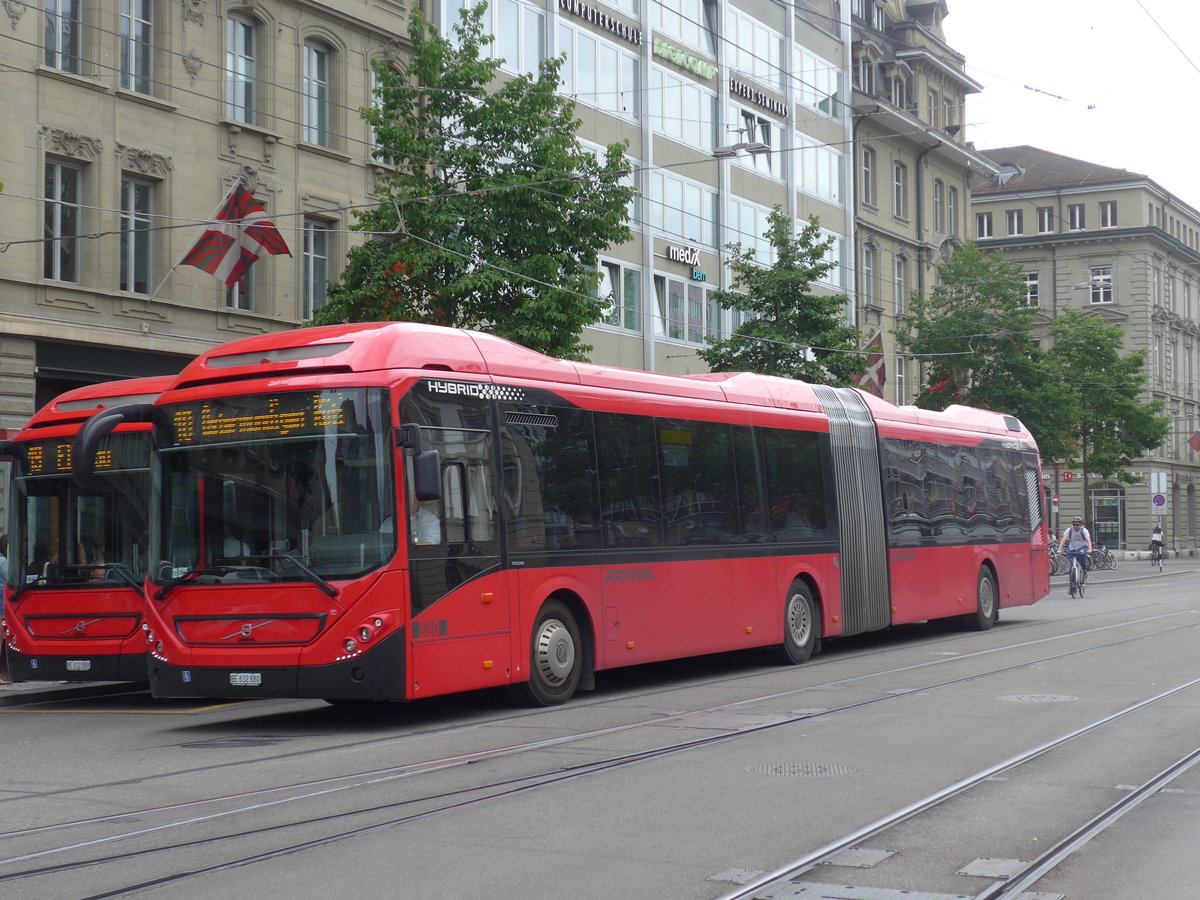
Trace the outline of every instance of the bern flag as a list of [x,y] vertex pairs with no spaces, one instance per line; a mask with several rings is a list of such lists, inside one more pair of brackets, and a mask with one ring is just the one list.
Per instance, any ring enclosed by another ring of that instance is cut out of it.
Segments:
[[877,331],[873,338],[865,346],[867,369],[865,373],[857,379],[857,383],[862,389],[875,396],[882,398],[884,394],[884,387],[886,380],[882,335],[881,331]]
[[230,288],[243,278],[251,265],[265,253],[273,255],[290,252],[281,233],[267,217],[264,209],[239,182],[214,214],[213,221],[183,258],[182,264],[195,266],[221,279]]

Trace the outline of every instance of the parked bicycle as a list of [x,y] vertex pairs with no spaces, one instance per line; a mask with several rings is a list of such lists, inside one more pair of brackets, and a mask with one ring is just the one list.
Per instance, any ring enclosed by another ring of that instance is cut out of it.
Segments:
[[1070,567],[1070,561],[1065,555],[1059,552],[1057,545],[1052,545],[1049,549],[1049,572],[1051,576],[1057,576],[1066,575]]
[[1099,570],[1116,570],[1119,565],[1119,560],[1102,544],[1094,546],[1091,555],[1092,568]]

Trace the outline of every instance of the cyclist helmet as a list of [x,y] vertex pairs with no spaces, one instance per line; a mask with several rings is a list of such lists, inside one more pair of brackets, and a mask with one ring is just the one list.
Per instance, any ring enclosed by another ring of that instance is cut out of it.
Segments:
[[1084,522],[1081,516],[1075,516],[1072,520],[1072,524],[1078,523],[1081,524]]

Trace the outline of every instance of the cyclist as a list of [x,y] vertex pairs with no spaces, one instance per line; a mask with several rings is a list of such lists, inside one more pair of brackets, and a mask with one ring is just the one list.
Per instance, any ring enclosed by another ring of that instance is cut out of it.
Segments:
[[[1070,527],[1065,530],[1059,543],[1059,552],[1077,560],[1085,576],[1089,565],[1089,555],[1092,549],[1092,543],[1090,533],[1083,525],[1083,520],[1081,516],[1075,516]],[[1070,586],[1070,596],[1075,597],[1075,586],[1072,582]]]
[[1157,562],[1162,556],[1164,545],[1164,535],[1160,525],[1155,525],[1151,535],[1149,548],[1151,553],[1151,559],[1152,563]]

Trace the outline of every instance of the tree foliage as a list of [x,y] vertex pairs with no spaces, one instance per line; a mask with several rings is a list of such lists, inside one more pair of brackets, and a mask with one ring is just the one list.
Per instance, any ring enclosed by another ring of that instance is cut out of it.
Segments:
[[327,304],[313,316],[316,322],[407,320],[487,330],[537,350],[560,357],[581,358],[588,348],[580,340],[581,328],[602,318],[607,301],[596,297],[598,251],[630,239],[627,217],[633,189],[623,182],[628,166],[621,143],[609,145],[600,158],[578,144],[573,102],[558,95],[560,58],[543,62],[537,75],[498,79],[499,61],[489,57],[482,21],[483,4],[462,10],[453,41],[441,36],[415,6],[410,21],[411,58],[395,68],[377,62],[377,104],[361,113],[373,129],[376,157],[390,166],[377,183],[378,206],[357,214],[355,228],[372,236],[351,251],[340,280],[330,285]]
[[1084,470],[1085,491],[1089,474],[1132,482],[1133,478],[1122,471],[1145,452],[1160,445],[1169,433],[1171,420],[1163,414],[1162,400],[1145,400],[1147,353],[1144,349],[1122,356],[1123,334],[1121,327],[1107,324],[1100,318],[1066,310],[1049,328],[1054,343],[1048,355],[1059,363],[1064,376],[1063,391],[1079,399],[1078,415],[1071,423],[1072,441],[1063,457],[1068,465],[1079,463]]
[[797,235],[790,219],[778,205],[769,215],[767,237],[776,254],[774,264],[766,266],[756,259],[754,251],[737,243],[729,245],[732,278],[731,289],[714,291],[711,298],[719,305],[746,313],[748,319],[727,339],[709,339],[709,346],[697,352],[713,371],[749,371],[792,378],[819,384],[847,384],[864,370],[864,356],[859,352],[859,332],[845,322],[846,296],[813,292],[812,286],[837,265],[824,257],[833,239],[821,241],[818,221],[813,217]]
[[1060,360],[1048,356],[1036,346],[1032,335],[1037,309],[1027,304],[1023,271],[996,254],[983,254],[974,243],[959,248],[938,270],[938,282],[926,298],[914,293],[911,298],[910,315],[894,332],[900,347],[924,363],[928,381],[914,402],[923,408],[940,409],[958,403],[1017,416],[1033,434],[1044,458],[1059,458],[1066,454],[1072,424],[1078,419],[1077,397],[1064,389]]

